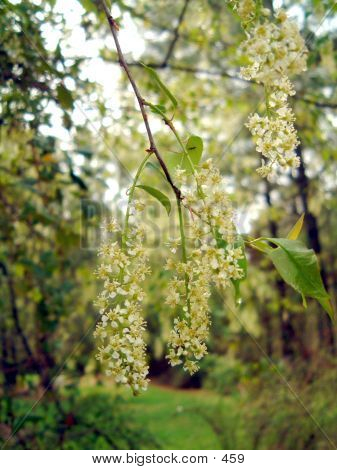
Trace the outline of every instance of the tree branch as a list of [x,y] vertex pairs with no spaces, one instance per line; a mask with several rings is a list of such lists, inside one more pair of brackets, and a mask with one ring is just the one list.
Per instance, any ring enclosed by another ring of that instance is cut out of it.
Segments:
[[168,66],[167,65],[174,51],[175,46],[178,40],[180,35],[180,31],[179,30],[183,22],[187,9],[190,0],[185,0],[184,5],[178,19],[177,25],[174,30],[173,33],[173,39],[170,44],[168,50],[164,59],[161,65],[162,65],[162,67]]
[[[159,70],[162,69],[168,69],[176,71],[184,72],[188,73],[205,75],[213,77],[223,77],[238,81],[249,84],[257,84],[256,82],[247,80],[237,75],[232,74],[225,70],[213,70],[176,64],[168,63],[165,64],[161,63],[148,62],[145,65],[151,68]],[[143,67],[140,62],[128,62],[128,67]],[[113,60],[109,62],[115,63],[119,63],[119,60]]]
[[[180,32],[180,27],[184,18],[188,4],[190,0],[185,0],[185,3],[179,17],[177,26],[173,31],[169,29],[163,24],[152,23],[146,15],[139,13],[133,8],[122,2],[122,8],[127,11],[133,16],[144,21],[151,22],[151,24],[155,28],[169,32],[175,35],[165,57],[161,63],[147,63],[148,66],[155,69],[163,69],[167,68],[178,71],[195,74],[197,73],[208,76],[219,77],[223,77],[242,82],[247,83],[259,84],[253,81],[247,80],[239,76],[222,69],[212,70],[176,64],[170,64],[169,61],[177,41],[180,37],[184,37],[187,41],[188,37]],[[307,98],[298,94],[293,96],[293,100],[302,101],[317,107],[318,108],[324,108],[337,109],[337,103],[324,102]],[[129,67],[137,66],[138,67],[142,65],[137,62],[128,63]],[[273,1],[267,1],[268,7],[273,11],[272,5]],[[229,46],[233,44],[228,44]]]
[[174,183],[166,165],[156,145],[151,129],[145,107],[145,101],[142,96],[132,75],[131,72],[122,52],[117,33],[119,28],[117,24],[111,15],[106,3],[105,0],[99,0],[108,21],[112,35],[114,40],[118,55],[120,65],[124,68],[125,72],[132,87],[139,105],[140,109],[147,133],[150,146],[147,150],[149,152],[154,153],[163,171],[168,182],[172,188],[178,200],[182,200],[182,195],[180,190]]
[[19,320],[18,307],[17,309],[16,299],[13,280],[4,262],[0,262],[0,268],[7,280],[7,284],[9,293],[9,297],[12,315],[16,331],[18,335],[21,339],[24,349],[28,357],[34,360],[33,352],[24,333]]
[[[235,75],[225,70],[210,70],[201,68],[169,63],[165,64],[159,63],[147,63],[146,65],[154,69],[169,69],[182,72],[205,75],[213,77],[226,78],[244,83],[257,85],[261,86],[262,85],[252,80],[247,80],[237,75]],[[337,109],[337,103],[332,103],[321,101],[317,101],[297,94],[292,97],[292,99],[310,104],[319,108],[324,108]],[[142,64],[138,62],[129,62],[128,65],[130,67],[142,67]]]
[[322,102],[299,96],[296,99],[296,95],[295,94],[294,99],[300,100],[304,102],[315,106],[319,108],[324,108],[337,109],[337,103],[334,103]]

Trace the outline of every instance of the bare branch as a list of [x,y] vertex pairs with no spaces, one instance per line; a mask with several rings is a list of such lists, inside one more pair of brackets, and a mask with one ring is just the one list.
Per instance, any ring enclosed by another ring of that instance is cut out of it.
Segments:
[[105,0],[100,0],[103,9],[109,24],[110,28],[116,47],[120,64],[124,69],[130,83],[132,87],[139,105],[140,109],[147,133],[150,146],[147,151],[153,153],[156,157],[163,171],[168,182],[172,188],[178,200],[182,200],[182,195],[180,190],[174,183],[166,165],[156,145],[151,129],[145,107],[145,101],[140,92],[128,66],[123,54],[119,41],[117,32],[119,28],[117,24],[111,15],[106,3]]
[[[212,77],[227,78],[232,80],[239,81],[244,83],[257,85],[261,86],[261,84],[255,81],[251,80],[247,80],[243,78],[238,75],[235,75],[225,70],[212,70],[195,67],[191,67],[183,65],[169,63],[164,65],[156,63],[147,63],[146,65],[154,69],[167,69],[194,74],[206,75]],[[292,97],[292,99],[310,104],[319,108],[324,108],[337,109],[337,103],[333,103],[315,100],[301,95],[302,94],[297,94]],[[127,64],[130,67],[143,67],[139,62],[131,62]]]
[[[337,109],[337,103],[334,103],[322,102],[314,100],[300,96],[298,96],[297,99],[307,103],[315,106],[319,108],[324,108]],[[294,97],[296,100],[296,95]]]
[[184,19],[187,9],[190,0],[185,0],[184,5],[178,19],[177,25],[174,30],[173,33],[173,39],[170,44],[168,50],[164,59],[161,65],[164,67],[169,63],[169,61],[173,54],[175,46],[178,40],[180,35],[180,31],[179,31]]

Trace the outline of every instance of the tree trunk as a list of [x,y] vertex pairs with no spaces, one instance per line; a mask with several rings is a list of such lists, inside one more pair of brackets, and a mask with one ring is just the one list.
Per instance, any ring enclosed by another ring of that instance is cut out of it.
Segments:
[[[302,204],[303,211],[305,214],[305,228],[309,245],[316,253],[319,259],[322,249],[317,219],[314,214],[311,213],[309,207],[309,180],[306,173],[306,169],[302,154],[302,148],[300,145],[297,149],[297,153],[301,160],[300,166],[298,170],[298,174],[295,180],[297,184],[299,196]],[[324,312],[320,312],[318,323],[320,342],[323,347],[327,348],[331,351],[335,350],[333,325],[329,317]],[[321,266],[321,274],[323,282],[328,291],[327,275],[324,266]]]
[[[294,347],[295,335],[295,331],[292,322],[292,318],[291,313],[286,310],[283,304],[283,300],[286,295],[286,285],[282,279],[278,278],[276,282],[276,286],[278,293],[280,305],[279,314],[279,321],[281,333],[281,342],[282,356],[289,359],[293,358],[295,351]],[[273,220],[269,218],[269,229],[270,233],[273,238],[278,238],[278,227],[277,223]],[[272,208],[272,203],[270,191],[270,184],[266,179],[265,184],[265,200],[269,208]]]

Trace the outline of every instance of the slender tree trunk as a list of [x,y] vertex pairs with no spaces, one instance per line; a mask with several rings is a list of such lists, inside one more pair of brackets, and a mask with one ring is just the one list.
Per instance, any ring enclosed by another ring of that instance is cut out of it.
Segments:
[[[302,204],[303,210],[305,213],[305,228],[309,245],[316,253],[319,258],[322,251],[322,249],[317,218],[311,213],[309,207],[309,180],[306,173],[306,168],[302,153],[302,145],[297,148],[298,157],[299,155],[301,162],[296,180],[299,196]],[[329,317],[325,314],[321,314],[318,319],[318,323],[320,342],[322,346],[326,347],[331,351],[335,350],[333,325]],[[328,290],[327,274],[324,266],[321,266],[321,274],[323,282],[327,290]]]
[[[278,278],[276,282],[276,286],[278,294],[280,306],[279,311],[279,322],[281,333],[281,343],[282,355],[288,359],[292,359],[295,353],[294,344],[296,336],[292,321],[292,317],[290,313],[284,308],[283,300],[286,296],[286,286],[284,282],[281,278]],[[269,229],[270,233],[273,238],[277,238],[279,236],[278,231],[278,226],[276,222],[271,218],[269,218]],[[272,208],[272,204],[270,187],[270,183],[266,180],[265,185],[265,200],[269,208]]]

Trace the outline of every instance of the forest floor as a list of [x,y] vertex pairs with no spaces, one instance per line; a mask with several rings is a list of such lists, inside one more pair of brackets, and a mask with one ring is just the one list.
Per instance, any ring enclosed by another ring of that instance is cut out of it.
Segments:
[[203,414],[211,404],[217,406],[220,399],[215,395],[203,391],[179,390],[155,386],[152,385],[147,392],[136,398],[130,398],[128,406],[137,422],[138,422],[157,438],[161,446],[165,449],[221,449],[221,444],[211,425],[204,419]]
[[[134,397],[130,390],[116,387],[110,378],[87,376],[82,379],[78,388],[64,388],[62,398],[63,415],[50,397],[37,401],[31,397],[17,397],[12,404],[16,414],[15,426],[25,444],[24,448],[41,449],[55,448],[74,449],[161,449],[169,450],[262,449],[335,449],[337,410],[335,391],[336,373],[332,371],[321,379],[298,389],[300,401],[277,382],[273,384],[269,381],[252,393],[248,388],[233,387],[227,395],[221,396],[213,391],[202,389],[179,389],[151,382],[148,391]],[[8,447],[21,448],[22,443],[14,440]]]
[[[233,448],[237,443],[237,435],[238,423],[233,412],[238,406],[235,396],[222,397],[210,391],[193,389],[177,389],[151,383],[148,391],[134,398],[129,392],[122,393],[126,409],[131,413],[133,420],[147,432],[154,436],[160,447],[164,449],[224,449]],[[116,393],[112,388],[112,394]]]

